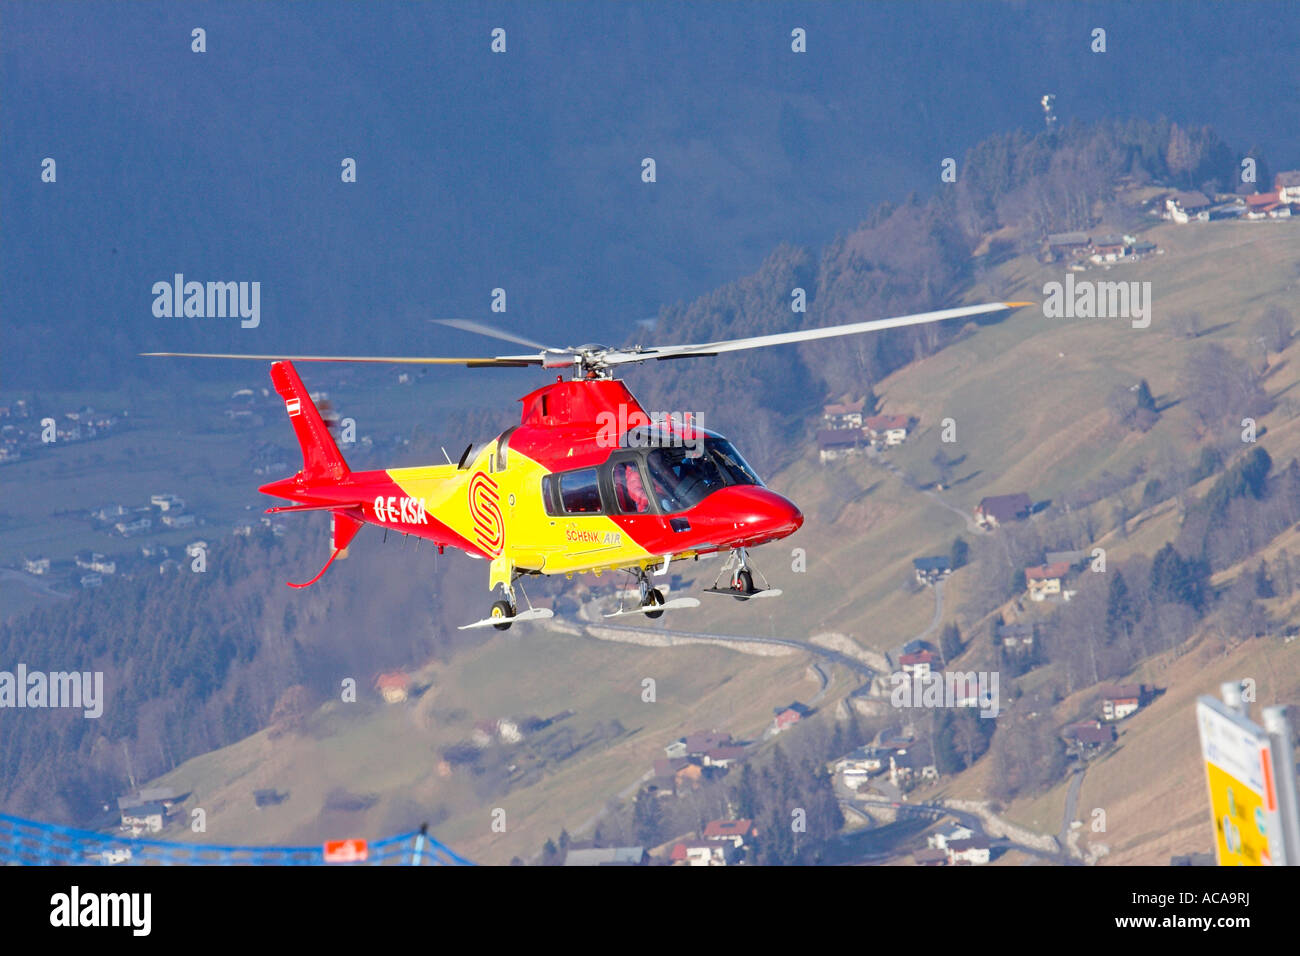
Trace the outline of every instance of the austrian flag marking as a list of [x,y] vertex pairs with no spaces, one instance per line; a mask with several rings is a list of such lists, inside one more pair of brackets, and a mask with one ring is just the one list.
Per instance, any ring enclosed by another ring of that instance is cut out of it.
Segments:
[[301,414],[301,402],[297,397],[286,400],[286,407],[287,411],[290,416],[297,416]]

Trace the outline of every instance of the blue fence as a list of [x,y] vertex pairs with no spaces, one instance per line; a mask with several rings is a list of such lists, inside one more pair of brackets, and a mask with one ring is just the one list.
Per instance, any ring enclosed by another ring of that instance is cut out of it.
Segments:
[[0,814],[0,864],[51,865],[450,865],[474,865],[422,830],[368,843],[365,861],[326,864],[323,846],[276,847],[272,846],[226,846],[119,837]]

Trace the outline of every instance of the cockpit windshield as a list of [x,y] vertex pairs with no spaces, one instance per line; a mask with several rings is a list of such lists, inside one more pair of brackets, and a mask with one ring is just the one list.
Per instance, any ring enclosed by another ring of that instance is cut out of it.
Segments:
[[730,442],[720,436],[703,433],[702,440],[647,448],[644,459],[651,493],[660,510],[665,513],[676,513],[693,507],[715,490],[730,485],[761,485],[761,481]]
[[754,471],[735,448],[730,441],[719,436],[709,436],[705,441],[706,448],[710,454],[728,476],[732,484],[744,484],[761,485],[762,483]]

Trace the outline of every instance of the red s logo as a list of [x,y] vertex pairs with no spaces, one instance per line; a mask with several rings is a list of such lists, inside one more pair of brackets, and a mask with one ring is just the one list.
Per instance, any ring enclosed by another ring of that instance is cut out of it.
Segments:
[[480,472],[475,474],[470,480],[468,488],[468,506],[474,525],[474,535],[479,545],[488,553],[495,557],[501,554],[504,540],[504,522],[500,511],[498,485],[485,473]]

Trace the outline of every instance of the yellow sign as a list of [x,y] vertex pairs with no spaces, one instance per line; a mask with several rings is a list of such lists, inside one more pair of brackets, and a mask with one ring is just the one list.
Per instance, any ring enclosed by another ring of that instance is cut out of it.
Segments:
[[1215,833],[1216,854],[1219,866],[1282,864],[1284,855],[1270,740],[1263,729],[1211,698],[1200,698],[1197,712]]

